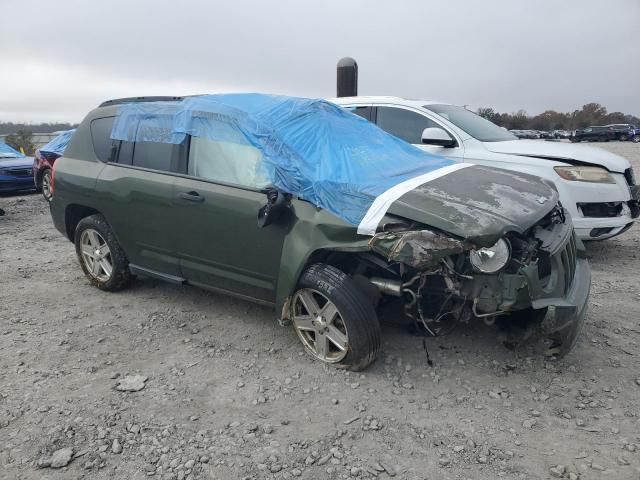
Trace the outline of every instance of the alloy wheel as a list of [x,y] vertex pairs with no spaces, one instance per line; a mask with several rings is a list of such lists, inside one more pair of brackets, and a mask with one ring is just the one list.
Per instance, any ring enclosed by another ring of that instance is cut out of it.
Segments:
[[81,233],[80,244],[82,259],[87,270],[91,276],[102,282],[106,282],[111,278],[113,271],[113,263],[110,249],[102,235],[98,231],[88,228]]
[[43,174],[42,179],[42,192],[44,197],[47,201],[51,201],[52,197],[51,186],[51,172],[50,170],[46,170]]
[[316,290],[304,288],[297,291],[292,300],[292,316],[293,324],[297,334],[309,352],[315,357],[322,361],[329,363],[341,362],[348,353],[349,340],[345,323],[335,304],[324,295]]

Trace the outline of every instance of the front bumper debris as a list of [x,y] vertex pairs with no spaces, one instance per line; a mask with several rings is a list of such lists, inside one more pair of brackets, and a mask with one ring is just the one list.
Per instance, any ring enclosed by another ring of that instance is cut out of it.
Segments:
[[585,320],[591,284],[591,274],[584,246],[574,233],[570,222],[554,229],[553,233],[545,232],[546,236],[542,235],[542,231],[536,235],[543,243],[540,248],[548,251],[551,268],[548,277],[543,280],[539,278],[538,272],[527,271],[525,275],[532,300],[531,305],[534,310],[549,309],[542,323],[542,333],[550,342],[549,353],[560,357],[565,355],[574,347]]
[[567,295],[562,298],[535,300],[532,304],[534,309],[549,307],[548,313],[542,323],[542,331],[544,336],[551,341],[550,353],[559,357],[564,356],[572,350],[582,329],[586,317],[591,283],[591,277],[590,268],[586,259],[582,258],[577,260],[574,281]]

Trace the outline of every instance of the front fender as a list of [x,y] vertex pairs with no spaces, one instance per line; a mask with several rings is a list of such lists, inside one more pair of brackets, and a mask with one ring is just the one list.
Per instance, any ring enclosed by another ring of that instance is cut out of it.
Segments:
[[295,290],[299,279],[313,254],[319,251],[361,252],[370,250],[369,242],[371,237],[357,234],[355,226],[350,225],[329,213],[303,201],[292,200],[296,220],[285,237],[282,250],[276,295],[276,312],[281,313],[287,299]]

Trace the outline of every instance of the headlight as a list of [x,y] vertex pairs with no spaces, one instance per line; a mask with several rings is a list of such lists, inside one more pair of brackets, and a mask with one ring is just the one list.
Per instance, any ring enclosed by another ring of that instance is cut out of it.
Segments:
[[616,182],[614,178],[604,169],[599,167],[583,166],[559,166],[553,168],[559,176],[566,180],[573,181],[578,181],[596,183],[608,183],[615,184]]
[[509,243],[503,239],[499,239],[492,247],[482,248],[470,251],[470,261],[474,269],[481,273],[492,274],[497,272],[506,266],[510,258],[511,251]]

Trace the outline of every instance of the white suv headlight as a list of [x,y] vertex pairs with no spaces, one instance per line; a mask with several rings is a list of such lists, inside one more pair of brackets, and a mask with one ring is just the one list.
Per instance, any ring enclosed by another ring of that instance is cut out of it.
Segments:
[[596,183],[608,183],[615,184],[616,182],[614,178],[610,175],[608,171],[603,168],[587,166],[559,166],[553,168],[559,176],[566,180]]
[[492,274],[497,272],[506,266],[510,258],[511,252],[509,243],[504,239],[500,239],[491,247],[486,247],[470,251],[470,261],[474,269],[479,272],[487,274]]

